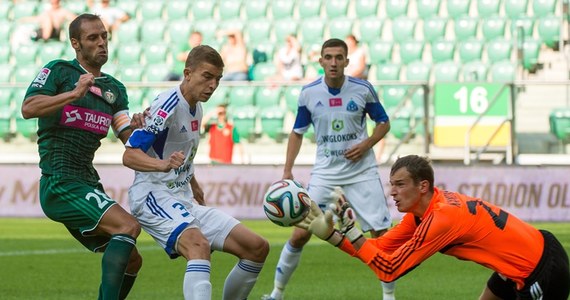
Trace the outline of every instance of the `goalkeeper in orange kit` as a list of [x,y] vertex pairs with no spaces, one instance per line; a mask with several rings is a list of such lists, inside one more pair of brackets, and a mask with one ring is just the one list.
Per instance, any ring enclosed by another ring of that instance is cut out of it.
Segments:
[[[394,281],[413,269],[436,252],[475,262],[495,271],[489,279],[480,299],[567,299],[570,294],[570,276],[568,256],[559,241],[548,231],[538,230],[498,207],[483,200],[454,192],[446,191],[434,187],[434,171],[428,159],[414,155],[398,158],[390,170],[391,194],[399,211],[406,213],[400,223],[378,238],[365,238],[360,230],[354,226],[354,213],[345,200],[341,188],[334,191],[338,204],[323,214],[317,205],[312,205],[310,215],[296,226],[306,229],[351,255],[357,257],[370,267],[380,280],[388,282]],[[340,230],[334,229],[332,218],[334,213],[340,218]]]

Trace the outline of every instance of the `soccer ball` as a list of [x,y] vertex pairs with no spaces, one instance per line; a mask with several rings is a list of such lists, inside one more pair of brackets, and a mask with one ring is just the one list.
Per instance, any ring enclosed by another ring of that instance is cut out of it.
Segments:
[[306,189],[298,182],[294,180],[286,179],[273,183],[268,189],[264,196],[263,203],[265,213],[269,220],[280,226],[287,227],[291,226],[299,222],[305,218],[309,212],[311,204],[311,200]]

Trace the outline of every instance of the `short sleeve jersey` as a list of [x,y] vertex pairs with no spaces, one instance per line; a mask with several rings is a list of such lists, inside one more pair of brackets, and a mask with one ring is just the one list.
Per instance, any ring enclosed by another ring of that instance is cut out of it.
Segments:
[[[56,175],[66,178],[80,179],[91,183],[99,181],[99,177],[92,163],[95,152],[101,145],[100,140],[107,136],[108,130],[112,127],[117,134],[128,127],[128,100],[126,90],[123,84],[111,76],[103,73],[102,78],[98,78],[84,97],[66,105],[51,115],[39,118],[38,141],[40,160],[40,167],[43,175]],[[75,59],[71,61],[59,60],[52,61],[43,67],[28,88],[25,98],[36,95],[45,95],[52,96],[74,90],[81,75],[87,73],[80,65],[78,61]]]
[[368,138],[366,123],[366,114],[375,122],[388,122],[388,117],[372,85],[367,81],[346,76],[341,89],[333,89],[328,87],[323,77],[303,87],[298,100],[298,110],[293,130],[300,134],[306,133],[312,122],[315,131],[317,146],[316,160],[311,177],[311,184],[348,184],[375,178],[379,178],[374,154],[371,148],[360,161],[353,162],[345,158],[344,154],[352,147]]
[[185,155],[185,163],[177,169],[166,172],[136,172],[134,183],[131,191],[140,191],[146,193],[153,190],[165,190],[189,199],[191,195],[189,183],[194,173],[193,160],[197,152],[200,139],[200,129],[203,112],[199,102],[193,110],[183,96],[179,86],[158,95],[156,99],[152,102],[150,110],[151,116],[146,119],[146,127],[134,130],[126,145],[127,147],[138,148],[153,158],[162,159],[168,159],[173,152],[182,151]]

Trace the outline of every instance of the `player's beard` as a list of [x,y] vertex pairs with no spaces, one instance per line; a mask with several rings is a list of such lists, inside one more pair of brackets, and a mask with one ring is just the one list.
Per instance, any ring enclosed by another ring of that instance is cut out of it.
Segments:
[[106,54],[104,55],[98,55],[97,49],[92,55],[86,56],[85,53],[86,53],[85,48],[81,43],[79,43],[81,54],[84,61],[90,65],[97,68],[101,68],[108,60],[108,49],[109,48],[105,49]]

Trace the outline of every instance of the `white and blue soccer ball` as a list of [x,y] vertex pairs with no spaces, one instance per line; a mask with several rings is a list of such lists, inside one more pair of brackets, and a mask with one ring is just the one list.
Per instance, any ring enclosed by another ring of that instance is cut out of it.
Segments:
[[274,182],[268,189],[264,196],[263,205],[266,216],[274,223],[280,226],[287,227],[294,225],[304,219],[310,211],[311,200],[306,189],[297,181],[289,179]]

